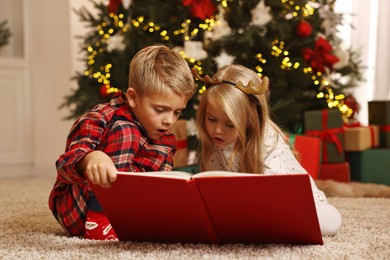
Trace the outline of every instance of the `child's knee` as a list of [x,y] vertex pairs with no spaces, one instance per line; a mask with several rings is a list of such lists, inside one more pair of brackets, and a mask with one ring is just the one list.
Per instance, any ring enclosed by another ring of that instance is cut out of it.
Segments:
[[341,216],[339,212],[334,206],[330,204],[325,202],[326,203],[317,203],[316,206],[318,218],[322,235],[325,236],[332,236],[336,234],[340,229],[342,224],[342,220]]

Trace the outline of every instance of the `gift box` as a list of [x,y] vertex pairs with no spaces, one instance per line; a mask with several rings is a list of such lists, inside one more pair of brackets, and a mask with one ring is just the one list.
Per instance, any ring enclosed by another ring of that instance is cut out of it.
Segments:
[[368,102],[369,122],[370,124],[381,125],[389,125],[390,123],[390,100],[373,100],[375,101],[370,101]]
[[349,126],[345,127],[344,132],[344,143],[345,151],[361,151],[379,146],[379,126],[375,125],[369,125],[368,127],[360,126],[355,126],[351,127]]
[[322,180],[329,180],[329,179],[340,182],[350,182],[351,180],[351,175],[350,166],[348,162],[344,162],[340,163],[333,163],[321,164],[320,169],[319,179]]
[[381,101],[378,100],[374,101],[369,101],[368,104],[369,120],[369,124],[379,125],[380,127],[380,147],[390,147],[390,100],[385,100]]
[[351,170],[351,180],[356,181],[370,183],[376,183],[381,184],[390,185],[390,149],[382,148],[376,148],[358,152],[348,152],[348,160],[350,164]]
[[177,150],[173,157],[173,167],[175,168],[187,166],[188,152],[187,131],[187,127],[186,120],[178,120],[175,125],[171,128],[170,132],[174,134],[176,138],[176,146]]
[[344,140],[344,135],[342,115],[340,111],[335,109],[326,109],[322,110],[304,111],[304,122],[305,134],[308,135],[318,137],[321,139],[322,145],[322,163],[330,163],[343,162],[345,161]]
[[304,169],[310,174],[313,179],[318,179],[320,165],[321,163],[321,142],[320,138],[311,136],[292,134],[287,134],[289,141],[290,147],[294,148],[296,156],[298,160]]

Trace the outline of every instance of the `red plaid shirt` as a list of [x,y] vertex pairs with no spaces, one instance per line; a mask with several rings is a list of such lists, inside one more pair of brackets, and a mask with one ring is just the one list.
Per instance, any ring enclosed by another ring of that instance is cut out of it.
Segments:
[[58,221],[70,235],[80,235],[84,234],[89,189],[85,174],[75,171],[75,165],[88,153],[95,150],[101,150],[110,156],[118,170],[127,172],[148,171],[170,171],[172,167],[172,157],[176,150],[174,134],[166,134],[158,140],[149,140],[143,128],[131,113],[123,95],[116,94],[109,103],[98,105],[84,115],[73,124],[67,139],[65,153],[60,156],[56,163],[57,171],[57,177],[49,198],[49,207]]

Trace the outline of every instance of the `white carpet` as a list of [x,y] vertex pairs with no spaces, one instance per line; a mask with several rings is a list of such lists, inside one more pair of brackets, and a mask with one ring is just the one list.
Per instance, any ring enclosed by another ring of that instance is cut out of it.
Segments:
[[343,228],[335,237],[324,237],[324,245],[298,245],[276,244],[246,245],[238,244],[230,245],[172,244],[90,241],[75,237],[71,238],[65,236],[63,231],[52,215],[48,208],[48,196],[54,181],[54,176],[4,178],[0,179],[0,259],[7,259],[111,259],[254,259],[258,258],[277,259],[390,259],[390,198],[328,198],[339,209],[343,217]]

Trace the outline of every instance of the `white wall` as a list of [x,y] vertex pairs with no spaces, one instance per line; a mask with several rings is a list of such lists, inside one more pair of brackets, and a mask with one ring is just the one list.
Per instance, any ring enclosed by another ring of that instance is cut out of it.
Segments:
[[[69,4],[71,9],[70,14],[70,28],[72,37],[71,42],[71,50],[73,59],[72,60],[72,72],[81,71],[85,70],[85,62],[80,59],[85,58],[80,55],[85,55],[85,51],[80,54],[80,43],[82,43],[82,39],[77,39],[76,36],[82,36],[90,32],[90,28],[87,28],[85,23],[81,22],[79,16],[73,11],[82,9],[80,8],[85,8],[93,13],[94,8],[93,3],[89,0],[69,0]],[[104,0],[93,0],[98,3]],[[77,87],[76,81],[72,86]]]
[[353,13],[352,22],[354,28],[351,32],[351,45],[354,50],[361,50],[361,57],[362,65],[364,68],[362,71],[364,80],[360,82],[358,87],[354,90],[354,94],[359,104],[360,104],[359,121],[365,125],[368,125],[368,102],[372,100],[375,90],[376,83],[375,80],[376,66],[375,61],[377,58],[377,39],[378,33],[377,29],[378,17],[378,0],[366,1],[357,1],[353,1],[352,12]]
[[375,86],[374,99],[383,100],[390,100],[390,52],[389,48],[390,40],[390,35],[389,31],[390,19],[389,12],[390,14],[390,1],[386,0],[378,0],[378,8],[377,33],[377,52],[375,64],[376,71],[375,76]]
[[68,113],[65,109],[58,110],[58,106],[63,102],[63,97],[68,94],[71,87],[71,83],[70,79],[73,74],[71,67],[72,59],[71,50],[70,13],[69,1],[57,0],[28,0],[28,25],[27,56],[30,61],[33,125],[32,129],[34,138],[33,149],[33,162],[36,167],[55,171],[54,164],[58,157],[64,150],[66,137],[72,122],[63,120],[64,116]]

